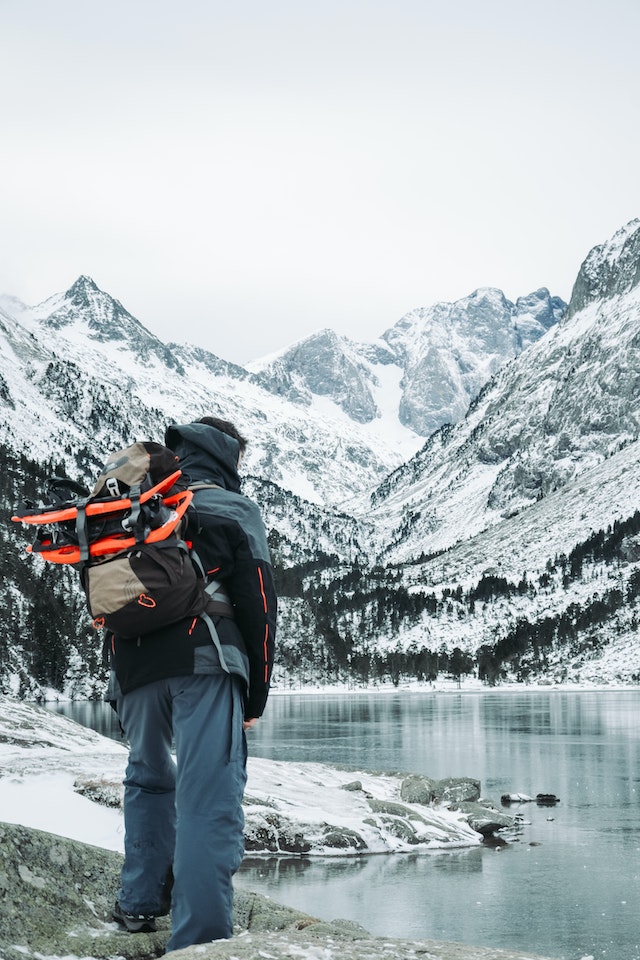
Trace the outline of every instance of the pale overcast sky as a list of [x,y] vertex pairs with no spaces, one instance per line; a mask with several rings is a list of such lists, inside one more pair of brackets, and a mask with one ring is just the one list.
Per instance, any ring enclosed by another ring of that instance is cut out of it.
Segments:
[[465,296],[480,286],[499,286],[511,300],[544,285],[567,300],[580,264],[590,249],[640,213],[640,57],[640,2],[636,0],[366,0],[224,0],[108,0],[2,0],[1,110],[2,236],[0,290],[34,305],[87,273],[162,339],[196,343],[239,363],[274,351],[324,326],[356,339],[373,339],[412,308]]

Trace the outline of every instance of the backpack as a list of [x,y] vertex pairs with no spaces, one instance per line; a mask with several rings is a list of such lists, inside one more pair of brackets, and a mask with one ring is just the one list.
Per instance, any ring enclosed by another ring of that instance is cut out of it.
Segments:
[[194,494],[185,486],[175,454],[168,447],[146,440],[112,453],[91,491],[66,478],[56,478],[48,483],[49,505],[27,501],[11,520],[37,526],[35,540],[26,550],[50,562],[76,565],[94,625],[125,637],[138,637],[186,617],[202,617],[212,629],[207,612],[233,616],[232,608],[218,583],[207,584],[203,569],[189,543],[182,538],[185,516]]

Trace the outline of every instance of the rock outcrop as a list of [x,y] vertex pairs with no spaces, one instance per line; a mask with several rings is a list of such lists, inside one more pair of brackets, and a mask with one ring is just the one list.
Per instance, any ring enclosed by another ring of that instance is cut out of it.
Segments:
[[[109,917],[122,860],[119,854],[20,826],[0,823],[0,956],[5,960],[33,960],[44,957],[122,958],[126,960],[150,960],[163,954],[170,923],[168,918],[159,919],[157,933],[132,935],[122,932]],[[302,957],[329,960],[374,960],[392,957],[401,960],[536,960],[530,952],[493,950],[460,944],[373,938],[359,925],[339,920],[328,923],[286,907],[258,894],[236,891],[236,938],[176,951],[175,960],[204,960],[218,958],[245,960],[268,956],[274,960],[298,960]]]

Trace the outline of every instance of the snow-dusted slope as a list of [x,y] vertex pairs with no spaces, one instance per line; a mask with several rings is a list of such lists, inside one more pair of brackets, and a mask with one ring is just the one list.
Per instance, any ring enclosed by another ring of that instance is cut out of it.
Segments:
[[[409,560],[424,553],[445,549],[513,516],[599,464],[639,437],[640,423],[640,288],[629,281],[627,268],[616,271],[616,253],[626,261],[640,262],[640,222],[632,229],[625,228],[623,245],[618,234],[586,260],[593,287],[597,287],[598,263],[606,278],[607,298],[591,299],[578,310],[572,303],[567,314],[548,334],[503,368],[481,392],[462,423],[433,435],[422,450],[384,482],[372,498],[374,518],[381,534],[386,559]],[[630,487],[630,504],[640,491],[634,482]],[[580,291],[583,286],[580,276],[575,287]],[[360,508],[369,514],[370,502]],[[619,286],[610,278],[619,276]]]

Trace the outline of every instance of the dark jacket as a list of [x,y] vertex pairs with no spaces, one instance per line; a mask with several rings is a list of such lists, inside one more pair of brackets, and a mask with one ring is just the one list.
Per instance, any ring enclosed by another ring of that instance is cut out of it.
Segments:
[[110,699],[155,680],[195,673],[216,673],[225,670],[242,678],[246,683],[245,718],[259,717],[263,712],[268,693],[274,653],[277,602],[265,529],[257,506],[241,494],[237,466],[239,446],[236,440],[206,424],[193,423],[168,427],[165,442],[178,455],[184,479],[195,487],[186,538],[190,540],[208,576],[222,584],[233,606],[233,618],[218,614],[210,615],[218,638],[215,644],[208,625],[202,620],[182,619],[165,628],[135,639],[113,637],[110,654],[111,669]]

